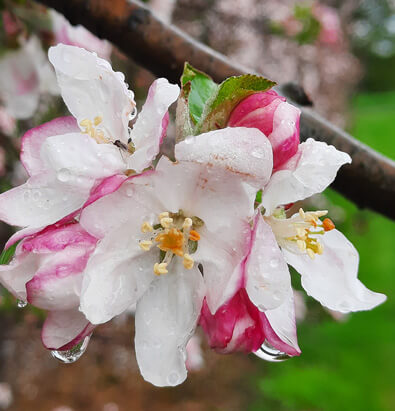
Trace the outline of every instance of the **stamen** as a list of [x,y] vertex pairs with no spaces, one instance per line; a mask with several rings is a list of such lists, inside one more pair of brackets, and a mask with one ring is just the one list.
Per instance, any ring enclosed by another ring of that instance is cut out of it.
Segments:
[[190,228],[192,225],[192,219],[190,218],[185,218],[182,228],[185,229]]
[[154,266],[154,273],[159,276],[168,273],[167,267],[167,263],[155,263]]
[[306,242],[301,240],[297,240],[296,243],[298,247],[301,251],[306,251]]
[[169,217],[169,212],[164,212],[160,213],[158,217],[159,221],[163,218],[168,217]]
[[171,227],[173,223],[173,219],[169,217],[164,217],[160,219],[160,223],[163,228],[169,228]]
[[335,229],[335,225],[331,219],[327,218],[325,218],[322,223],[323,223],[323,227],[325,231],[330,231],[334,229]]
[[99,125],[102,121],[102,117],[100,116],[98,116],[94,118],[94,124],[95,126]]
[[308,247],[306,251],[308,256],[313,260],[314,260],[315,256],[315,254],[313,250],[309,248]]
[[306,218],[305,217],[305,214],[303,209],[301,207],[299,210],[299,214],[302,219]]
[[140,241],[139,245],[141,249],[145,251],[149,251],[153,243],[151,242],[153,241],[147,240],[142,240],[144,241]]
[[186,269],[192,269],[194,265],[194,261],[192,257],[188,254],[184,254],[183,264]]
[[141,227],[141,232],[143,233],[152,232],[153,230],[153,228],[151,224],[147,221],[143,222],[143,223]]
[[193,230],[191,230],[189,234],[189,239],[192,241],[199,241],[201,237],[200,238],[200,234],[197,231]]

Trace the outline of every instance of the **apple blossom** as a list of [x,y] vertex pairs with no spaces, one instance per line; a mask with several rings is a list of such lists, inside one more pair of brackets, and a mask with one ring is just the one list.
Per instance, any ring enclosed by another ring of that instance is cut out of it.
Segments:
[[28,131],[22,139],[21,160],[30,176],[26,183],[5,193],[0,196],[0,218],[10,224],[25,227],[29,230],[38,230],[63,218],[79,210],[87,200],[92,190],[108,178],[106,189],[116,189],[118,183],[126,173],[139,172],[150,166],[153,159],[157,154],[167,126],[168,119],[167,108],[177,98],[179,87],[170,84],[164,79],[158,79],[152,85],[149,91],[147,100],[132,130],[128,128],[130,117],[135,108],[132,92],[128,90],[122,74],[114,72],[108,62],[85,50],[71,46],[59,45],[50,49],[49,58],[55,68],[63,99],[74,117],[59,118]]
[[[201,157],[173,163],[163,156],[154,170],[131,177],[117,190],[84,209],[79,222],[92,235],[101,239],[85,270],[81,296],[81,310],[92,324],[104,323],[136,303],[136,331],[135,344],[138,363],[143,377],[157,386],[180,384],[186,377],[185,347],[196,326],[204,296],[210,309],[213,313],[234,294],[238,287],[249,242],[250,230],[249,220],[252,216],[256,189],[252,188],[246,181],[256,181],[258,172],[259,181],[269,179],[272,168],[271,147],[265,136],[258,129],[228,128],[187,139],[176,145],[175,156],[198,151]],[[253,147],[261,149],[262,157],[258,160],[251,153]],[[206,139],[211,142],[207,149],[199,151]],[[204,278],[198,267],[201,263]],[[262,167],[254,167],[259,162]]]
[[62,43],[62,44],[80,47],[92,52],[96,52],[98,56],[106,60],[110,59],[112,48],[111,44],[105,40],[101,40],[95,36],[84,27],[80,25],[73,26],[59,13],[51,9],[49,12],[53,26],[53,32],[55,36],[55,44]]
[[[268,343],[280,353],[292,356],[300,353],[296,337],[295,312],[290,277],[287,264],[292,265],[302,276],[302,285],[306,292],[327,308],[344,313],[371,309],[385,301],[386,297],[382,294],[370,291],[357,279],[358,265],[358,253],[352,244],[337,230],[330,219],[320,220],[328,213],[324,211],[305,212],[301,210],[288,218],[282,205],[298,201],[324,190],[333,180],[340,166],[351,161],[349,156],[324,143],[310,139],[300,145],[296,154],[271,176],[269,183],[264,186],[261,203],[254,221],[250,243],[250,250],[245,260],[242,281],[238,293],[214,314],[203,309],[200,321],[209,338],[211,345],[223,352],[230,352],[236,350],[255,351],[259,344]],[[258,349],[257,356],[262,355]]]
[[31,117],[35,112],[38,106],[40,94],[47,93],[54,95],[58,95],[59,91],[53,70],[49,63],[38,38],[33,36],[23,44],[19,49],[6,52],[0,59],[0,71],[2,74],[0,77],[0,99],[6,110],[11,116],[17,119],[25,119]]

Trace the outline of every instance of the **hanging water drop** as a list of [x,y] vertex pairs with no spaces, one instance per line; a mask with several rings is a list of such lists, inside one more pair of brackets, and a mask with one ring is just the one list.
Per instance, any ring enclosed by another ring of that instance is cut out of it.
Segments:
[[51,354],[54,358],[63,363],[73,363],[77,361],[83,355],[86,350],[90,340],[90,335],[86,337],[80,342],[80,343],[73,347],[69,350],[59,351],[61,350],[53,350],[52,349]]
[[270,344],[265,340],[261,347],[255,352],[254,353],[255,355],[264,360],[270,362],[281,362],[291,358],[289,355],[277,349]]
[[26,307],[28,303],[26,301],[19,299],[17,301],[17,307],[20,308],[24,308]]
[[57,179],[61,182],[66,182],[70,180],[71,176],[71,174],[69,170],[65,168],[61,168],[57,173]]
[[130,121],[134,120],[137,115],[138,112],[137,107],[134,107],[133,111],[129,114],[129,121]]

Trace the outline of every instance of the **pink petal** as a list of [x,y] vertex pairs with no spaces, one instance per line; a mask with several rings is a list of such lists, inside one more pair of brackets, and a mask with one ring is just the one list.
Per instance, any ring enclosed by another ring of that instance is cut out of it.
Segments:
[[89,197],[83,207],[85,208],[99,199],[107,195],[112,193],[118,189],[127,178],[124,174],[118,174],[113,176],[103,179],[99,184],[92,189]]

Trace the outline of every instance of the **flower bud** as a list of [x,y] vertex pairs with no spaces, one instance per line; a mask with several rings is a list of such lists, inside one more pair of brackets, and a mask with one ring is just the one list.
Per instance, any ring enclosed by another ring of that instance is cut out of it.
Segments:
[[242,100],[231,113],[228,124],[231,127],[238,127],[257,128],[267,136],[272,146],[273,152],[273,167],[274,171],[291,158],[297,151],[299,143],[299,128],[300,110],[296,107],[286,102],[285,98],[279,95],[273,90],[256,93]]

